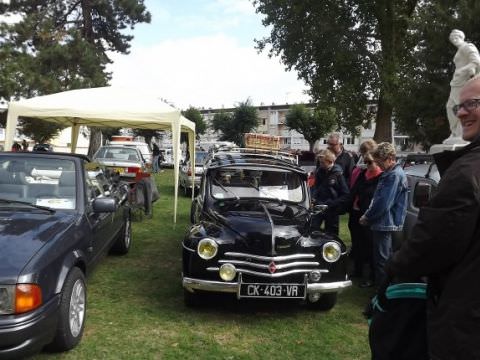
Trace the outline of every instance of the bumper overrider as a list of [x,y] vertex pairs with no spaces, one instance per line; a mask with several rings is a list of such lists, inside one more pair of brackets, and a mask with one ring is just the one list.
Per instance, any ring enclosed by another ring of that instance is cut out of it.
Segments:
[[[240,293],[241,279],[240,281],[228,282],[207,280],[184,277],[182,278],[183,286],[187,291],[193,292],[196,290],[211,292],[236,293],[238,298]],[[350,287],[352,284],[351,280],[345,280],[343,281],[312,283],[306,283],[306,295],[329,293],[335,293],[340,292],[346,288]]]

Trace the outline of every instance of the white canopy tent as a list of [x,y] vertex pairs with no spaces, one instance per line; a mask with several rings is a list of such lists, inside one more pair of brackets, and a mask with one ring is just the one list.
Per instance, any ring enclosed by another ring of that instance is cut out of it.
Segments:
[[176,217],[178,201],[178,184],[180,153],[180,132],[188,132],[190,158],[193,168],[195,156],[194,152],[195,124],[182,116],[180,111],[156,96],[149,93],[112,87],[93,88],[74,90],[22,100],[10,102],[8,109],[5,137],[5,149],[11,149],[19,117],[28,117],[72,127],[71,152],[75,152],[80,126],[103,127],[117,127],[162,130],[172,130],[174,164],[175,198],[174,203],[174,223],[176,223]]

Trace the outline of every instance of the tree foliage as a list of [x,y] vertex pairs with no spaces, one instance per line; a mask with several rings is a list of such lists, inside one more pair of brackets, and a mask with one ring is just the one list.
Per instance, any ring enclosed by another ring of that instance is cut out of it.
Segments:
[[343,1],[331,0],[254,0],[257,11],[265,16],[263,24],[272,28],[269,36],[257,41],[257,47],[262,50],[270,47],[270,55],[279,55],[288,69],[294,68],[310,88],[311,97],[323,106],[327,105],[336,108],[340,120],[339,125],[354,133],[356,127],[368,121],[367,104],[373,100],[377,103],[375,139],[383,141],[391,141],[391,120],[393,115],[399,122],[399,128],[413,135],[420,125],[424,135],[417,135],[427,143],[443,137],[446,129],[444,124],[445,114],[444,106],[448,97],[450,76],[453,72],[451,64],[455,49],[448,41],[449,32],[454,28],[462,29],[477,45],[478,33],[479,3],[471,0],[445,0],[439,1],[397,0],[373,1],[347,0]]
[[200,135],[205,133],[207,126],[200,111],[196,108],[194,107],[190,107],[186,110],[182,111],[182,115],[189,120],[195,123],[195,130],[197,138],[198,139]]
[[231,141],[240,146],[244,146],[244,134],[250,132],[258,126],[258,117],[257,110],[251,103],[249,99],[244,102],[239,103],[232,114],[222,112],[215,114],[212,123],[213,129],[222,133],[220,140],[227,141]]
[[[150,16],[141,0],[46,0],[42,1],[31,0],[13,1],[0,7],[0,15],[18,15],[19,21],[13,22],[3,22],[0,26],[0,95],[7,99],[15,99],[53,93],[73,89],[106,86],[111,76],[106,70],[106,66],[111,62],[108,56],[108,52],[128,53],[132,35],[125,34],[125,29],[134,27],[138,22],[150,22]],[[99,130],[92,128],[92,138],[98,138]],[[28,124],[33,130],[37,123]]]
[[312,152],[315,141],[323,137],[331,131],[335,127],[337,123],[335,109],[328,107],[324,108],[308,109],[304,104],[297,104],[292,106],[286,116],[286,125],[291,129],[295,130],[304,136],[305,140],[309,143],[310,150]]

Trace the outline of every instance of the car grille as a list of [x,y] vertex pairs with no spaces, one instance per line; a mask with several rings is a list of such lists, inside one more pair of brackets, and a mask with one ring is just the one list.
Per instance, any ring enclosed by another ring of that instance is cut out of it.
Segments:
[[230,252],[226,252],[223,258],[218,260],[218,267],[209,267],[207,271],[218,271],[221,265],[227,263],[233,264],[237,268],[237,273],[270,279],[281,278],[287,276],[309,273],[314,270],[324,273],[328,273],[328,269],[321,269],[320,264],[315,258],[315,254],[296,254],[270,257],[244,253]]

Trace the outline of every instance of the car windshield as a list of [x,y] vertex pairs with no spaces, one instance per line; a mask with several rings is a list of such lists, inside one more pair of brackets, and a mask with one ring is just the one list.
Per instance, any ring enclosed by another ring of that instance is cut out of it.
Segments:
[[223,168],[212,172],[211,177],[211,191],[213,198],[218,199],[265,198],[285,201],[300,202],[304,199],[304,192],[303,181],[299,175],[293,172],[282,169],[268,169],[240,168],[230,169]]
[[135,148],[123,147],[101,147],[95,156],[95,158],[106,159],[121,160],[136,161],[140,161],[140,159],[137,151]]
[[[7,200],[13,200],[21,202],[25,202],[33,205],[47,207],[53,209],[75,209],[76,205],[76,188],[75,165],[73,161],[62,159],[33,157],[21,156],[17,157],[7,156],[0,156],[0,199]],[[19,206],[19,204],[4,202],[1,207],[10,206]]]
[[200,166],[201,165],[202,165],[205,159],[208,154],[207,152],[201,151],[196,151],[195,154],[195,164]]

